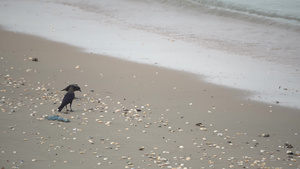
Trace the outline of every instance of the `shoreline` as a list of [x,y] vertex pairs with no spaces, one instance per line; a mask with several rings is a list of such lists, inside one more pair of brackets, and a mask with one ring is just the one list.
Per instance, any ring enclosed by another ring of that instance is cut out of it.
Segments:
[[[213,167],[217,168],[250,167],[299,167],[300,146],[299,141],[299,110],[272,105],[249,100],[240,100],[245,96],[245,92],[215,85],[200,81],[188,73],[170,70],[159,67],[134,63],[114,58],[80,52],[78,48],[32,36],[0,30],[1,72],[1,126],[0,167],[9,168],[18,166],[20,168],[120,168],[156,168],[161,167],[186,168]],[[82,88],[82,93],[76,93],[77,98],[72,105],[74,112],[67,114],[55,112],[64,93],[59,90],[72,83],[76,83]],[[57,115],[70,119],[70,123],[48,121],[43,118],[47,115]],[[38,62],[34,62],[29,58],[38,58]],[[294,148],[287,148],[286,144],[292,145]],[[294,155],[287,154],[290,150]]]
[[[219,85],[252,91],[255,95],[250,98],[263,102],[283,105],[300,109],[298,102],[300,95],[298,85],[300,81],[296,77],[300,76],[299,66],[300,62],[298,55],[299,51],[299,35],[298,31],[279,28],[273,25],[268,25],[237,20],[229,17],[220,17],[212,15],[186,13],[165,5],[130,2],[109,1],[101,3],[90,1],[86,4],[78,3],[58,3],[34,1],[28,3],[21,1],[2,1],[1,12],[3,16],[9,15],[9,19],[3,19],[1,24],[10,30],[23,33],[31,34],[52,40],[80,47],[88,53],[98,53],[140,63],[144,63],[189,72],[206,76],[206,81]],[[138,13],[127,15],[133,6],[142,10]],[[169,22],[170,18],[177,18],[177,22]],[[148,18],[147,21],[141,18]]]

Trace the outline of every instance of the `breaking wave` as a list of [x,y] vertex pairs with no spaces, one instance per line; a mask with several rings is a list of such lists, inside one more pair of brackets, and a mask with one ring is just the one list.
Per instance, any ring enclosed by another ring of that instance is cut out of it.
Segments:
[[[230,0],[222,0],[224,1],[218,0],[155,0],[156,2],[161,4],[178,8],[178,10],[183,9],[186,11],[191,11],[204,14],[208,14],[215,15],[223,17],[227,17],[258,23],[269,25],[276,26],[287,29],[295,29],[300,31],[300,12],[295,12],[293,13],[287,11],[291,11],[289,7],[285,7],[289,9],[281,9],[281,12],[277,9],[270,9],[256,5],[257,6],[250,6],[247,4],[241,4],[230,2]],[[287,12],[282,12],[284,10]]]

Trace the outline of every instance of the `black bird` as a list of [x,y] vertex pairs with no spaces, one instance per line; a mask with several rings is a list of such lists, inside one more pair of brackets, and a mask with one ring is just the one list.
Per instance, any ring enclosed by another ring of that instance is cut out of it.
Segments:
[[76,84],[72,84],[66,87],[67,88],[60,90],[63,91],[68,91],[71,86],[73,87],[74,91],[80,91],[81,93],[81,91],[80,87]]
[[[70,108],[71,112],[73,111],[71,107],[73,99],[75,98],[75,93],[74,93],[76,88],[74,86],[70,85],[65,89],[67,89],[67,93],[65,95],[61,104],[58,108],[58,112],[62,112],[61,111],[65,105],[67,110],[68,110],[67,107],[68,104],[70,104]],[[79,87],[78,84],[77,86]],[[80,92],[80,87],[79,90]],[[64,88],[63,90],[65,90]]]

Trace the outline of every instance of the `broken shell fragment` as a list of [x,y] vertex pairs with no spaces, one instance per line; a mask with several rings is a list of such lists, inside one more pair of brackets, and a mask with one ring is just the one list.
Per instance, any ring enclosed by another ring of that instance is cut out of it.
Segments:
[[194,125],[201,127],[206,127],[201,123],[198,123]]
[[258,136],[261,137],[266,137],[266,138],[271,136],[269,135],[271,134],[262,134]]
[[92,144],[94,144],[94,141],[91,139],[87,140]]

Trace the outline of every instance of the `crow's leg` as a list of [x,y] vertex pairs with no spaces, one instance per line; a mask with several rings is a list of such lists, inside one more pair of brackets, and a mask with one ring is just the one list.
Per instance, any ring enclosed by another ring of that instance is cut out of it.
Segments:
[[65,107],[67,112],[68,111],[69,111],[67,107],[67,105]]
[[70,104],[70,111],[73,112],[72,107],[71,109],[72,101]]

